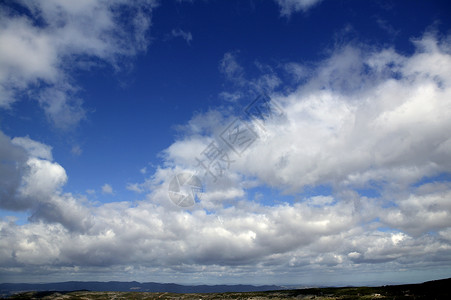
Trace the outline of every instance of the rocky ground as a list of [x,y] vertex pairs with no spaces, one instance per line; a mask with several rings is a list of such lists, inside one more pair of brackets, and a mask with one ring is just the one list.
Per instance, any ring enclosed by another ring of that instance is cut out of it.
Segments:
[[334,288],[308,289],[281,291],[260,292],[238,293],[185,294],[165,293],[127,292],[95,292],[85,291],[63,292],[29,292],[17,294],[6,299],[100,299],[114,299],[118,300],[123,299],[134,299],[138,300],[145,299],[169,299],[173,300],[180,299],[236,299],[261,300],[270,299],[274,300],[281,299],[375,299],[451,299],[451,294],[445,294],[440,292],[420,293],[418,291],[404,290],[391,290],[387,288],[372,288],[361,287],[357,288]]

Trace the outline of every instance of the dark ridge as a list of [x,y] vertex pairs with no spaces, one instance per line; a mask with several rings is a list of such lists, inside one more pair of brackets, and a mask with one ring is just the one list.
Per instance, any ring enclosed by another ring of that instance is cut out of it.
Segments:
[[[248,299],[259,297],[259,299],[286,298],[320,297],[326,299],[447,299],[451,299],[451,278],[431,281],[418,284],[390,285],[375,287],[334,287],[298,289],[288,290],[276,285],[255,286],[251,285],[206,285],[188,286],[169,283],[158,283],[120,282],[116,281],[104,282],[83,282],[75,281],[55,283],[39,284],[8,283],[0,284],[0,294],[11,299],[57,299],[53,297],[63,295],[69,299],[84,299],[88,296],[98,299],[106,299],[111,296],[102,293],[111,292],[120,293],[116,296],[125,299],[149,299],[148,292],[162,294],[153,296],[171,299],[179,297],[185,299],[184,293],[190,300],[194,294],[203,294],[202,298],[209,299]],[[86,292],[81,296],[82,291]]]
[[235,292],[251,292],[275,290],[281,290],[285,288],[274,285],[255,286],[251,285],[203,285],[189,286],[170,283],[153,283],[155,282],[140,283],[135,281],[129,282],[112,281],[106,282],[102,282],[90,281],[86,282],[76,281],[67,281],[69,282],[45,283],[40,284],[20,283],[6,283],[0,284],[0,296],[5,296],[20,292],[37,291],[35,292],[56,291],[62,291],[62,292],[83,290],[94,291],[128,292],[132,291],[137,292],[159,292],[182,293],[212,293]]

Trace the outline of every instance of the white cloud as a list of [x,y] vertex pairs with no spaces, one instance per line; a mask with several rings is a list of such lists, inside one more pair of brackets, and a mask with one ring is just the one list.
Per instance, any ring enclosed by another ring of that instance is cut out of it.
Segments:
[[140,193],[144,192],[144,189],[137,183],[130,183],[128,184],[127,184],[126,188],[131,191],[138,193]]
[[30,156],[47,160],[51,161],[53,160],[51,152],[53,148],[49,146],[33,140],[28,137],[17,137],[11,140],[12,144],[19,146],[23,148],[28,152]]
[[0,158],[2,162],[0,169],[1,182],[5,192],[2,196],[1,203],[1,207],[14,210],[18,210],[32,208],[42,201],[48,201],[55,193],[59,195],[61,187],[67,182],[67,176],[64,169],[57,163],[52,162],[52,158],[51,147],[33,140],[28,137],[17,137],[11,140],[2,133],[1,136],[3,140],[3,148],[0,152]]
[[[412,263],[423,263],[440,255],[441,249],[449,249],[449,244],[432,236],[415,239],[405,234],[361,229],[360,224],[369,220],[373,215],[353,214],[353,203],[340,202],[330,207],[311,207],[306,204],[286,205],[271,207],[231,207],[218,213],[221,219],[200,209],[191,212],[178,210],[171,211],[159,206],[144,202],[133,208],[126,203],[110,203],[91,210],[96,217],[90,221],[89,231],[68,231],[58,224],[35,222],[19,226],[4,222],[0,223],[2,232],[8,232],[0,242],[2,253],[2,266],[31,267],[38,273],[52,266],[55,260],[59,263],[53,267],[58,273],[74,265],[79,269],[74,274],[88,273],[94,268],[111,272],[115,265],[134,266],[143,270],[161,270],[157,277],[145,277],[149,280],[170,280],[172,274],[199,273],[197,280],[205,280],[209,277],[223,274],[225,280],[232,280],[233,276],[258,272],[260,280],[268,276],[277,281],[271,274],[281,273],[302,276],[300,269],[311,274],[321,274],[321,268],[328,268],[330,272],[363,272],[373,264],[395,263],[394,268],[401,268]],[[135,278],[136,274],[118,270],[108,275]],[[374,208],[370,202],[366,202],[367,209]],[[429,247],[423,248],[424,243],[428,243]]]
[[112,195],[114,194],[112,186],[108,184],[104,184],[102,187],[102,193],[104,194],[108,194]]
[[190,44],[193,38],[191,32],[187,32],[180,29],[173,29],[171,32],[172,36],[175,37],[180,37],[186,41],[188,45]]
[[239,62],[239,51],[231,51],[225,53],[219,64],[219,70],[224,76],[227,81],[232,84],[234,90],[230,91],[222,91],[218,96],[229,102],[236,102],[241,99],[254,98],[258,95],[272,93],[276,88],[280,86],[282,82],[278,75],[271,66],[262,63],[258,61],[254,61],[252,65],[256,70],[258,75],[250,76],[245,71],[243,67]]
[[[164,151],[164,164],[142,183],[129,184],[128,189],[148,193],[142,201],[93,204],[88,199],[61,192],[68,177],[63,168],[52,160],[49,147],[27,138],[17,139],[35,150],[28,152],[4,135],[0,134],[0,178],[9,191],[1,203],[3,209],[30,210],[30,222],[21,225],[0,219],[0,275],[8,279],[19,273],[23,277],[46,272],[67,276],[69,269],[75,278],[94,279],[91,271],[121,280],[188,281],[184,278],[188,273],[194,282],[220,279],[228,283],[253,273],[257,282],[287,283],[290,277],[310,283],[309,278],[319,278],[330,283],[347,275],[354,280],[366,273],[399,275],[402,268],[428,275],[432,267],[436,275],[449,272],[451,258],[450,183],[417,183],[422,179],[450,172],[450,96],[451,82],[449,45],[426,36],[416,42],[419,47],[412,56],[404,56],[389,48],[366,52],[355,46],[339,49],[313,71],[305,84],[287,95],[273,95],[285,112],[284,120],[269,119],[265,121],[266,138],[255,142],[217,182],[204,176],[205,192],[197,205],[184,210],[172,203],[168,196],[168,183],[179,171],[196,171],[196,158],[211,141],[220,142],[218,137],[222,130],[235,116],[215,110],[196,115],[181,131],[183,136]],[[332,192],[312,196],[302,195],[302,201],[292,204],[278,199],[278,194],[271,195],[272,204],[262,204],[260,187],[280,191],[293,191],[292,200],[299,191],[322,185],[331,186]],[[358,190],[376,188],[377,196],[369,197]],[[3,174],[13,174],[11,182],[6,181]],[[253,187],[258,192],[256,202],[252,195]],[[110,185],[104,185],[108,193],[113,191]]]
[[65,171],[59,164],[48,161],[35,158],[30,158],[27,162],[27,164],[29,171],[26,176],[23,177],[23,181],[24,185],[21,189],[21,194],[26,197],[32,199],[41,199],[45,201],[61,188],[67,182],[67,176]]
[[390,23],[383,19],[379,18],[376,21],[377,25],[382,29],[387,32],[390,36],[394,37],[397,36],[400,32],[400,30],[396,30]]
[[220,62],[219,67],[220,72],[224,74],[228,80],[230,80],[239,83],[243,81],[244,71],[243,67],[238,63],[237,58],[237,53],[235,52],[228,52],[226,53],[225,53],[223,58]]
[[67,85],[64,87],[53,87],[41,90],[37,100],[44,110],[47,117],[53,124],[62,129],[67,129],[76,126],[81,120],[85,118],[85,111],[82,105],[82,100],[74,96],[75,90],[72,86]]
[[310,75],[310,70],[306,67],[298,63],[291,62],[284,65],[283,67],[287,73],[291,75],[293,79],[296,83],[300,82],[302,79],[306,79]]
[[[363,52],[356,48],[349,47],[339,50],[319,66],[311,80],[294,92],[286,96],[275,95],[276,100],[281,104],[286,115],[286,122],[266,121],[266,140],[255,143],[233,166],[235,170],[247,175],[254,175],[271,186],[284,187],[292,191],[299,191],[305,186],[328,184],[336,186],[366,186],[371,182],[392,185],[409,186],[425,176],[433,176],[451,170],[449,153],[445,151],[451,137],[448,130],[450,124],[451,74],[447,71],[451,65],[449,53],[444,52],[446,45],[435,42],[426,51],[422,45],[431,41],[427,34],[420,43],[417,53],[410,57],[403,57],[390,50]],[[369,66],[367,73],[362,75],[362,70]],[[399,80],[390,76],[396,72]]]
[[[150,25],[150,11],[155,5],[155,1],[140,1],[129,4],[119,1],[80,1],[76,3],[56,0],[42,2],[36,1],[20,1],[15,3],[29,14],[17,14],[13,7],[6,4],[1,4],[0,23],[0,108],[7,109],[15,102],[27,96],[38,101],[51,122],[61,128],[71,128],[86,116],[82,101],[77,95],[78,89],[76,84],[69,74],[68,70],[79,69],[90,64],[94,66],[96,60],[106,62],[118,70],[121,65],[120,61],[146,49],[148,43],[144,36]],[[117,14],[126,11],[130,13],[130,24],[126,24]],[[36,26],[38,18],[43,25]]]
[[323,0],[276,0],[276,1],[279,5],[281,9],[281,15],[285,16],[289,16],[293,13],[300,11],[306,12],[308,10],[322,1]]
[[229,102],[235,103],[236,102],[243,96],[239,94],[241,93],[233,93],[225,92],[221,92],[219,95],[219,97]]
[[73,147],[72,145],[71,152],[74,155],[79,156],[81,155],[83,151],[81,147],[78,145],[74,145]]
[[[429,231],[437,231],[446,229],[451,227],[451,185],[448,185],[446,191],[441,191],[425,193],[424,195],[412,194],[405,198],[400,199],[396,202],[398,206],[388,209],[385,215],[381,216],[381,218],[384,222],[392,227],[397,228],[413,236],[417,236],[425,233]],[[421,223],[417,221],[421,219]]]
[[307,203],[310,205],[317,206],[321,206],[330,205],[334,202],[334,198],[331,196],[314,196],[309,199],[308,199]]
[[29,221],[42,221],[46,223],[57,223],[61,224],[70,230],[79,231],[86,230],[90,225],[90,213],[88,208],[84,205],[82,200],[77,198],[70,194],[64,194],[62,190],[68,178],[63,167],[57,163],[52,161],[51,147],[33,140],[28,137],[10,139],[0,132],[0,137],[2,141],[0,149],[0,183],[2,190],[0,201],[0,209],[4,209],[16,211],[28,211],[30,215]]
[[[284,120],[269,120],[265,121],[264,138],[258,139],[240,158],[230,151],[233,162],[222,183],[210,186],[212,194],[223,193],[239,198],[243,193],[236,193],[237,184],[246,178],[256,177],[262,183],[289,192],[302,192],[305,187],[329,185],[338,190],[373,188],[384,193],[406,190],[422,178],[449,172],[451,168],[448,147],[451,137],[447,129],[450,125],[450,92],[451,74],[447,71],[451,65],[446,42],[438,41],[426,33],[423,38],[415,41],[417,52],[410,57],[402,56],[389,48],[364,51],[360,47],[348,46],[338,49],[310,73],[309,79],[294,92],[287,95],[272,94],[286,114]],[[196,170],[197,159],[213,140],[227,150],[226,145],[219,138],[222,130],[236,117],[213,110],[201,115],[196,115],[185,128],[185,136],[174,143],[164,152],[167,166]],[[229,53],[224,56],[221,65],[225,74],[244,73],[241,66],[237,65],[235,56]],[[259,80],[246,80],[246,85],[258,85]],[[255,131],[260,127],[251,124]]]
[[[418,51],[410,56],[403,56],[390,49],[375,49],[368,51],[355,46],[346,46],[337,50],[310,73],[307,81],[294,92],[287,95],[273,94],[287,115],[284,120],[266,120],[265,125],[265,140],[258,140],[240,157],[234,156],[235,161],[225,175],[215,183],[208,176],[202,179],[207,187],[199,205],[212,211],[220,212],[224,227],[245,212],[276,221],[276,214],[286,212],[281,222],[284,230],[264,239],[267,230],[275,230],[275,223],[256,221],[241,235],[249,239],[241,241],[241,245],[250,245],[243,257],[246,262],[253,259],[244,256],[250,250],[254,258],[265,251],[254,247],[256,241],[285,246],[272,248],[268,253],[301,253],[290,259],[290,265],[331,265],[376,264],[393,263],[397,265],[408,264],[414,256],[427,252],[431,260],[447,257],[450,247],[446,242],[439,242],[430,232],[440,232],[445,237],[450,226],[449,187],[441,185],[439,191],[427,185],[413,189],[413,185],[423,178],[450,172],[449,132],[451,116],[450,99],[451,67],[449,45],[426,34],[415,42]],[[219,133],[234,118],[218,111],[210,111],[203,115],[196,115],[186,128],[186,136],[176,142],[165,151],[166,164],[173,170],[163,177],[170,178],[177,168],[196,169],[196,158],[213,139],[220,144]],[[246,189],[240,184],[245,178],[255,178],[262,184],[290,192],[301,192],[306,187],[329,185],[334,189],[332,195],[311,197],[293,206],[268,208],[246,201]],[[226,55],[220,67],[225,74],[244,73],[232,55]],[[299,233],[305,225],[304,244],[297,244],[290,228],[290,220],[295,220],[292,225]],[[373,188],[381,195],[371,199],[361,195],[355,190]],[[318,217],[313,222],[303,215],[296,215],[299,210]],[[163,189],[152,193],[149,199],[165,195]],[[421,246],[427,241],[434,245],[426,249]],[[310,237],[316,250],[309,250]],[[325,217],[321,214],[330,210],[332,215]],[[340,229],[334,233],[323,233],[331,229]],[[346,205],[346,212],[340,212],[341,205]],[[260,225],[265,229],[265,233],[256,230]],[[222,209],[233,203],[234,209]],[[377,228],[391,228],[386,233]],[[329,239],[323,246],[316,244]],[[233,253],[241,253],[238,247]],[[220,261],[228,260],[220,255]],[[421,264],[428,265],[427,258]],[[230,216],[225,211],[234,211]]]

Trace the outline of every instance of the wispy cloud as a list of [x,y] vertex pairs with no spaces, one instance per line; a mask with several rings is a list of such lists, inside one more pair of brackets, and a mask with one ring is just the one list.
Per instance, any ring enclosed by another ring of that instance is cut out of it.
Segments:
[[380,18],[377,18],[376,22],[379,27],[385,31],[392,37],[394,38],[395,37],[400,33],[400,30],[397,30],[385,20]]
[[219,68],[220,72],[229,80],[240,83],[244,80],[244,70],[242,66],[238,63],[237,58],[237,54],[240,52],[228,52],[226,53],[225,53],[221,61],[220,60]]
[[[0,108],[7,109],[14,103],[26,97],[36,100],[45,112],[49,120],[58,128],[67,129],[73,127],[86,117],[83,101],[78,95],[79,89],[76,82],[70,75],[70,70],[87,68],[85,66],[98,67],[95,62],[99,60],[108,64],[116,70],[121,68],[123,58],[132,57],[137,53],[146,50],[148,44],[145,35],[150,25],[150,12],[157,2],[151,1],[138,1],[131,4],[125,4],[121,1],[88,1],[74,3],[65,1],[27,1],[14,4],[28,14],[18,14],[13,7],[5,3],[1,4],[0,15]],[[119,12],[129,11],[131,18],[126,20],[119,17]]]
[[244,68],[239,61],[239,51],[230,51],[225,53],[219,64],[219,71],[224,75],[226,80],[232,84],[236,90],[232,92],[228,91],[223,92],[219,95],[223,98],[232,102],[245,95],[248,96],[253,95],[254,97],[259,94],[273,92],[275,88],[281,84],[281,80],[275,73],[272,67],[261,63],[255,60],[252,65],[257,71],[258,76],[251,77],[246,73]]
[[81,155],[83,151],[81,147],[78,145],[74,145],[73,147],[72,145],[71,152],[72,154],[76,156],[80,156]]
[[293,13],[301,11],[305,12],[314,6],[318,4],[324,0],[275,0],[279,5],[281,9],[281,15],[285,16],[289,16]]
[[126,185],[127,190],[129,190],[137,193],[141,193],[144,192],[144,189],[142,188],[140,184],[136,183],[130,183]]
[[147,167],[144,167],[140,169],[140,173],[143,174],[143,175],[147,173]]
[[114,194],[112,186],[109,184],[104,184],[101,189],[103,194],[113,195]]
[[180,37],[186,41],[188,45],[190,44],[193,39],[191,32],[184,31],[180,29],[173,29],[171,33],[173,37]]

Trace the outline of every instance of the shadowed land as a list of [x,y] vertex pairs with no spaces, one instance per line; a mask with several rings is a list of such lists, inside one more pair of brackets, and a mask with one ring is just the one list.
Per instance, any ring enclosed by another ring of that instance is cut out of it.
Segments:
[[433,281],[418,284],[399,285],[375,287],[352,287],[330,288],[316,288],[255,292],[237,292],[215,293],[191,293],[185,294],[162,292],[104,292],[82,291],[63,292],[53,291],[27,292],[16,294],[4,299],[108,299],[178,299],[249,299],[258,300],[271,299],[275,300],[280,299],[451,299],[451,278]]

